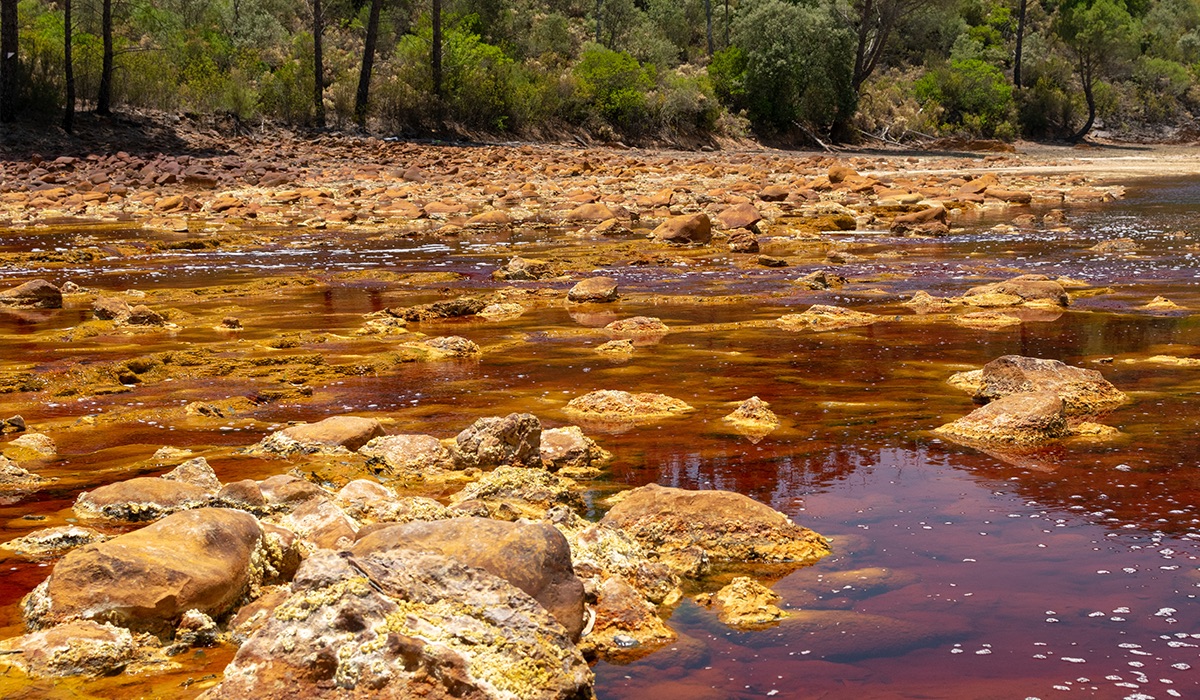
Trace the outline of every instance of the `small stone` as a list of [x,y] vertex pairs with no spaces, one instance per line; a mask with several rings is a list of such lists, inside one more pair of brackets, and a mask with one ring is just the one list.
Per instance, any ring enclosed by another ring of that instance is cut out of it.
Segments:
[[605,303],[614,301],[619,297],[617,281],[610,277],[596,277],[583,280],[572,287],[568,294],[568,300],[577,303]]

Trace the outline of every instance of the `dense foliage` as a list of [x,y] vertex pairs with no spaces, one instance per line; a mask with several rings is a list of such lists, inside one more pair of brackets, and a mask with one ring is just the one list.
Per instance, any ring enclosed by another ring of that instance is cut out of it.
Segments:
[[[1200,105],[1200,0],[429,0],[320,0],[321,23],[314,22],[313,0],[75,0],[70,40],[77,109],[148,108],[278,120],[297,125],[365,126],[382,133],[412,134],[453,130],[537,136],[581,128],[601,138],[668,138],[755,134],[765,138],[902,139],[910,134],[990,137],[1080,138],[1096,127],[1121,136],[1166,137],[1191,128]],[[7,21],[0,38],[18,43],[17,57],[0,65],[0,118],[48,119],[63,112],[66,88],[64,0],[0,0]],[[435,46],[440,48],[440,78],[431,70]]]

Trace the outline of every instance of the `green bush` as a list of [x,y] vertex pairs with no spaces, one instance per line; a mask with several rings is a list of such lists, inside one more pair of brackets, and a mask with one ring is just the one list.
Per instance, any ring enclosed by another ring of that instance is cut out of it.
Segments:
[[992,137],[1012,133],[1013,90],[1011,85],[999,68],[978,59],[955,60],[930,70],[914,84],[914,96],[926,106],[935,106],[940,110],[943,131],[962,131],[973,136]]
[[647,114],[646,92],[654,85],[650,72],[643,68],[634,57],[627,53],[614,51],[594,43],[585,46],[580,59],[572,72],[576,82],[576,99],[607,121],[620,129],[634,131],[642,127]]
[[[748,110],[755,127],[769,131],[790,131],[799,123],[820,132],[828,132],[848,122],[855,110],[856,97],[851,85],[853,50],[851,36],[832,15],[828,7],[804,7],[777,0],[750,0],[741,10],[733,27],[733,43],[742,51],[745,60],[744,85]],[[725,89],[736,82],[736,74],[723,76]],[[736,55],[730,55],[731,67],[736,68]]]

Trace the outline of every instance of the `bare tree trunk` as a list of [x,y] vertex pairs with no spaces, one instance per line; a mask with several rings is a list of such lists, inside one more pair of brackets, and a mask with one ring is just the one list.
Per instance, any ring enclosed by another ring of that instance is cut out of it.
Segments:
[[727,48],[730,44],[730,11],[729,0],[725,0],[724,4],[725,24],[725,45]]
[[318,128],[325,128],[325,111],[323,99],[324,77],[322,46],[323,18],[321,0],[313,0],[313,30],[314,52],[314,93],[315,123]]
[[355,105],[355,121],[360,126],[365,127],[368,109],[370,82],[375,54],[382,0],[372,0],[366,33],[363,57]]
[[96,114],[107,115],[111,114],[111,100],[113,65],[114,60],[113,47],[112,0],[102,0],[102,65],[96,109]]
[[18,0],[0,0],[0,122],[12,122],[16,119],[19,87],[19,69],[18,50],[19,40],[18,17]]
[[1019,89],[1023,87],[1021,70],[1022,62],[1023,41],[1025,29],[1027,5],[1028,0],[1019,0],[1018,15],[1018,22],[1015,43],[1015,52],[1014,59],[1013,80],[1014,86]]
[[66,92],[65,97],[65,109],[62,126],[67,133],[72,133],[75,109],[75,88],[72,55],[72,11],[71,0],[64,0],[64,71]]
[[440,98],[442,94],[442,39],[441,16],[442,5],[441,0],[433,0],[432,15],[432,50],[431,63],[434,95]]
[[704,0],[706,23],[707,55],[711,58],[714,53],[714,47],[712,19],[712,9],[711,0]]

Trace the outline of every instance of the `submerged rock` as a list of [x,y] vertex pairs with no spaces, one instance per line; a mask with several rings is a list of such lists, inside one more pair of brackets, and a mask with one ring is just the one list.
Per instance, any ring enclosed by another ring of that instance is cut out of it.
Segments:
[[14,638],[0,641],[0,664],[11,664],[32,677],[108,676],[120,672],[136,658],[136,649],[131,631],[108,624],[99,624],[93,621],[74,621]]
[[473,468],[489,469],[504,465],[514,465],[526,467],[541,467],[540,446],[542,427],[537,417],[527,413],[513,413],[503,417],[489,417],[481,418],[458,434],[450,450],[455,467],[460,469]]
[[779,327],[785,330],[803,330],[822,331],[837,330],[854,327],[870,325],[882,319],[877,315],[829,305],[813,305],[805,312],[798,314],[788,314],[781,317],[776,322]]
[[1021,324],[1021,319],[1009,314],[995,311],[981,311],[954,316],[951,321],[956,325],[983,330],[999,330]]
[[50,576],[21,602],[27,625],[34,630],[77,619],[99,620],[141,631],[163,634],[174,629],[181,615],[192,608],[216,618],[230,611],[237,602],[253,596],[258,586],[276,574],[270,544],[264,540],[263,529],[251,514],[227,509],[206,508],[174,514],[146,527],[112,539],[73,550],[56,564]]
[[353,545],[353,553],[358,556],[401,549],[426,552],[445,556],[467,565],[480,568],[507,581],[532,597],[556,618],[573,639],[577,639],[584,625],[584,587],[573,571],[569,545],[561,533],[550,525],[515,523],[477,518],[459,518],[434,522],[415,522],[376,529]]
[[979,408],[968,415],[935,429],[937,433],[972,442],[995,443],[1018,446],[1034,445],[1065,437],[1070,433],[1063,401],[1053,392],[1010,394]]
[[734,578],[732,582],[713,594],[703,594],[697,597],[697,602],[702,605],[715,608],[719,619],[723,624],[742,629],[755,629],[775,624],[791,614],[774,605],[782,599],[778,594],[757,581],[748,577],[740,576]]
[[297,574],[290,593],[240,648],[219,685],[200,696],[206,700],[243,699],[292,700],[303,697],[348,697],[496,700],[582,700],[592,697],[593,674],[561,625],[528,594],[490,573],[435,554],[395,549],[363,555],[318,554],[306,561]]
[[798,566],[813,563],[831,552],[826,539],[813,531],[793,523],[787,516],[743,495],[726,491],[694,491],[649,484],[626,493],[623,499],[608,512],[601,522],[606,525],[626,531],[647,548],[658,553],[663,560],[685,572],[696,570],[697,557],[726,564],[755,563],[788,564]]
[[661,336],[667,334],[670,330],[660,319],[653,317],[638,316],[611,322],[603,328],[612,336],[619,338],[637,338],[647,336]]

